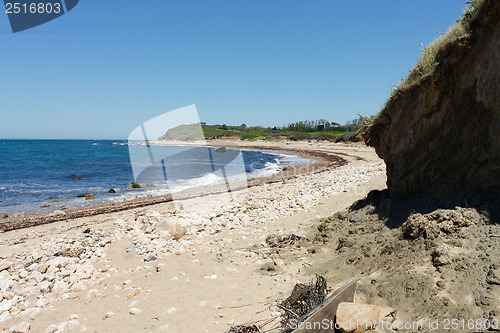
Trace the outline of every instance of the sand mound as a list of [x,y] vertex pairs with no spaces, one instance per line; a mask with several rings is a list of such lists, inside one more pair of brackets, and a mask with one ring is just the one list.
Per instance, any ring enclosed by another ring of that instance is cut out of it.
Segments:
[[349,210],[335,214],[318,225],[317,230],[309,245],[313,251],[321,253],[312,269],[326,276],[328,280],[340,280],[361,274],[367,276],[359,284],[357,296],[364,302],[398,309],[398,319],[407,322],[421,322],[425,324],[433,320],[470,319],[498,319],[500,302],[500,226],[489,222],[488,214],[473,208],[437,209],[428,213],[413,212],[401,226],[390,228],[389,218],[383,216],[374,204],[365,204],[361,209],[358,202]]

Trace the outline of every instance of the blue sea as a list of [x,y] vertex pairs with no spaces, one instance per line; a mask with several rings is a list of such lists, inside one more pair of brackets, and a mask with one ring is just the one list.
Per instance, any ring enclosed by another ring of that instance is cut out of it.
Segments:
[[[172,193],[196,186],[205,186],[222,182],[221,178],[214,173],[207,172],[207,149],[203,148],[160,146],[153,147],[155,154],[171,155],[177,151],[182,152],[176,155],[175,165],[184,167],[173,168],[167,165],[166,169],[171,182],[169,187],[153,181],[138,189],[131,188],[129,184],[135,180],[129,153],[129,146],[126,141],[64,140],[0,140],[0,213],[13,214],[18,212],[35,213],[47,213],[59,209],[79,208],[85,206],[120,201],[142,196]],[[243,176],[248,179],[266,177],[279,172],[287,165],[301,166],[313,163],[313,160],[305,159],[293,154],[269,151],[241,150],[238,154],[244,169]],[[227,152],[214,152],[216,147],[209,151],[212,162]],[[76,196],[91,193],[96,197],[91,201]],[[108,193],[111,188],[117,191],[113,194]],[[174,174],[169,172],[175,169]]]

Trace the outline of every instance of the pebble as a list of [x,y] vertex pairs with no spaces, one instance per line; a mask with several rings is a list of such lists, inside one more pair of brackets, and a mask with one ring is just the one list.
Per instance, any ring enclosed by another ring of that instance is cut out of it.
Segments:
[[65,331],[69,324],[69,322],[64,322],[60,323],[57,327],[57,332],[61,332]]
[[22,322],[14,326],[9,329],[9,333],[26,333],[30,331],[31,326],[29,323],[25,322]]
[[145,262],[150,262],[155,260],[158,259],[157,256],[154,255],[154,254],[151,254],[147,255],[144,259]]
[[57,331],[58,330],[58,326],[53,324],[49,326],[48,326],[46,330],[45,329],[45,333],[53,333]]
[[41,308],[45,307],[48,303],[48,301],[46,299],[42,298],[40,299],[35,303],[35,307]]
[[13,304],[13,300],[4,299],[1,303],[0,301],[0,313],[11,310]]
[[106,313],[105,312],[104,319],[105,319],[110,317],[114,315],[114,312],[110,311]]
[[104,296],[104,292],[102,290],[96,289],[90,289],[87,293],[87,298],[99,297]]
[[133,315],[137,315],[143,312],[141,311],[143,310],[141,310],[137,308],[132,308],[129,310],[129,314]]
[[0,322],[3,322],[11,319],[11,316],[8,313],[0,315]]
[[30,320],[34,320],[41,312],[41,310],[38,306],[37,308],[33,308],[30,312],[28,316],[28,317]]

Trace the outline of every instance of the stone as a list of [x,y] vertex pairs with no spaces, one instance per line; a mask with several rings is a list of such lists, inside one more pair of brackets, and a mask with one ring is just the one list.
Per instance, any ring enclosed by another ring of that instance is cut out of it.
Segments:
[[53,215],[57,215],[62,216],[66,215],[66,212],[65,212],[61,210],[57,210],[53,212]]
[[79,283],[75,283],[71,288],[72,291],[76,292],[80,292],[86,290],[87,290],[87,286],[82,282],[77,282]]
[[12,300],[15,295],[13,295],[15,294],[9,291],[6,291],[2,293],[2,295],[3,299],[10,300]]
[[11,319],[11,315],[10,317],[9,313],[3,313],[5,314],[0,315],[0,323]]
[[87,293],[87,298],[100,297],[104,296],[104,292],[102,290],[96,289],[90,289]]
[[145,262],[150,262],[155,260],[158,259],[157,256],[151,253],[147,255],[144,259]]
[[45,331],[45,333],[52,333],[57,332],[58,328],[58,326],[53,324],[48,327],[47,328]]
[[41,298],[35,303],[35,307],[40,308],[41,308],[45,307],[48,303],[48,302],[45,298]]
[[64,322],[60,323],[57,327],[57,332],[64,332],[68,326],[69,324],[69,322]]
[[41,309],[39,308],[32,308],[29,312],[28,318],[31,320],[33,320],[41,313]]
[[96,197],[92,194],[89,194],[85,196],[85,200],[94,200],[95,198]]
[[133,315],[137,315],[143,312],[141,311],[143,310],[141,310],[137,308],[132,308],[129,310],[129,314]]
[[109,311],[104,315],[103,319],[106,319],[114,315],[114,312],[110,311]]
[[5,271],[3,270],[7,270],[12,267],[12,262],[5,260],[4,260],[0,262],[0,272]]
[[22,322],[14,326],[9,329],[9,333],[26,333],[30,331],[31,326],[29,323],[25,322]]
[[13,300],[9,300],[5,299],[1,302],[0,303],[0,313],[7,311],[10,311],[13,305]]
[[174,307],[171,308],[166,311],[166,315],[167,314],[169,315],[174,313],[174,311],[175,313],[177,309]]
[[0,290],[5,291],[12,286],[12,282],[14,281],[7,279],[1,279],[0,277]]
[[343,302],[338,305],[336,316],[336,325],[340,326],[340,331],[344,333],[363,333],[370,329],[378,320],[380,313],[380,308],[374,305],[351,303]]
[[53,283],[49,281],[43,281],[38,285],[40,292],[45,293],[50,293],[52,291]]
[[4,213],[2,213],[1,215],[0,213],[0,218],[4,219],[9,217],[9,215]]
[[174,219],[167,219],[161,221],[157,224],[156,229],[161,234],[162,230],[163,232],[167,232],[176,240],[178,240],[182,238],[186,233],[186,228],[180,224],[180,222]]
[[81,323],[76,319],[73,319],[69,320],[68,324],[70,325],[68,326],[77,326]]

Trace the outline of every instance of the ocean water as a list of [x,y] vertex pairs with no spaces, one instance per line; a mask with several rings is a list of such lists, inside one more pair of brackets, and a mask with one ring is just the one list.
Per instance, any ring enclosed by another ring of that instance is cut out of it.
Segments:
[[[215,184],[223,181],[217,161],[224,164],[222,156],[235,156],[234,150],[214,153],[215,147],[209,151],[211,160],[207,159],[207,148],[165,147],[156,146],[152,148],[155,154],[176,157],[168,164],[162,166],[168,179],[168,188],[165,181],[151,181],[140,189],[132,189],[129,183],[135,181],[129,153],[129,145],[124,141],[62,140],[0,140],[0,213],[13,214],[18,212],[35,213],[51,212],[58,209],[77,208],[85,206],[120,201],[148,195],[158,195],[177,192],[191,187]],[[280,172],[285,165],[301,166],[311,164],[314,160],[304,159],[297,155],[270,151],[242,150],[236,154],[243,163],[239,165],[234,163],[228,165],[225,169],[230,177],[244,177],[248,179],[264,177]],[[91,193],[95,196],[95,200],[89,201],[77,195]],[[108,193],[111,188],[116,190],[115,194]],[[137,162],[134,168],[137,176]]]

